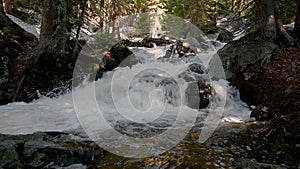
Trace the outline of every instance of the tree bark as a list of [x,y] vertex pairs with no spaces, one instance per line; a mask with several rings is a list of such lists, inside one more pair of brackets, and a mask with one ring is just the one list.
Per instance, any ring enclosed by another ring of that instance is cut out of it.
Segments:
[[[37,68],[47,76],[54,81],[61,80],[59,76],[63,76],[64,72],[59,72],[65,64],[66,58],[66,45],[70,38],[70,28],[68,20],[69,20],[69,13],[73,13],[72,12],[68,6],[69,5],[68,0],[44,0],[43,4],[42,21],[40,37],[40,41],[36,55],[37,55],[37,65],[36,63]],[[54,69],[58,72],[53,72]]]
[[[100,28],[102,28],[104,26],[105,22],[105,20],[103,16],[100,16]],[[100,9],[103,10],[104,9],[105,1],[104,0],[100,0]]]
[[266,39],[270,41],[274,41],[274,40],[276,36],[276,26],[275,9],[275,0],[265,0],[266,14],[265,13],[266,17],[265,33]]
[[76,34],[75,41],[75,43],[72,56],[75,57],[78,52],[78,42],[80,34],[80,31],[83,24],[84,17],[86,6],[87,5],[84,1],[84,3],[79,4],[78,12],[77,16],[78,22]]
[[65,45],[68,40],[70,36],[70,32],[68,32],[69,27],[68,26],[68,21],[67,14],[68,4],[66,0],[44,0],[43,7],[42,17],[42,21],[40,37],[40,46],[39,44],[40,51],[38,52],[47,52],[52,56],[58,56],[56,55],[64,56],[65,52]]
[[4,7],[4,11],[7,13],[12,13],[12,9],[11,0],[5,0],[3,1]]
[[283,40],[287,42],[288,43],[290,43],[294,41],[293,39],[288,33],[285,29],[281,20],[280,21],[280,17],[278,5],[278,1],[276,0],[265,0],[266,17],[265,34],[266,40],[272,42],[274,42],[279,39],[278,38],[278,37],[282,38],[280,39],[281,41]]
[[159,32],[160,33],[162,26],[161,24],[163,20],[163,10],[159,7],[160,1],[161,0],[151,0],[147,2],[148,7],[147,12],[148,12],[149,26],[149,33],[152,38],[154,38],[158,37]]
[[299,41],[300,39],[300,0],[298,0],[297,5],[297,11],[295,21],[294,31],[296,34]]

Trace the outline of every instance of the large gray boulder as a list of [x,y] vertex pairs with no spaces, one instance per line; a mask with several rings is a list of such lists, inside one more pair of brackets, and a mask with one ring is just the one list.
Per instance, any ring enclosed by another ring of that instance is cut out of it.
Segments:
[[223,74],[219,72],[225,72],[226,79],[229,80],[236,77],[236,73],[244,71],[247,66],[255,63],[259,61],[263,63],[270,61],[271,57],[277,52],[279,48],[276,44],[269,42],[254,41],[254,40],[250,41],[246,41],[242,40],[243,41],[234,41],[229,43],[219,50],[217,54],[213,56],[209,64],[209,71],[211,76],[218,79],[224,78]]

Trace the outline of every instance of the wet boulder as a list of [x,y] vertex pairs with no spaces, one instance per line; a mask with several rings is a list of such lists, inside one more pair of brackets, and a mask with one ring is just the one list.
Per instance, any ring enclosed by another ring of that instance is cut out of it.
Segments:
[[210,84],[202,83],[197,83],[199,91],[200,103],[199,108],[202,109],[200,108],[205,108],[209,105],[211,96],[212,94],[212,88]]
[[166,51],[166,55],[163,57],[168,58],[175,55],[176,54],[178,54],[179,57],[185,57],[193,55],[195,55],[195,54],[200,52],[200,49],[196,48],[197,47],[192,47],[190,43],[185,41],[177,40],[176,43],[175,43]]
[[132,54],[133,54],[128,48],[128,47],[120,43],[118,43],[110,49],[110,51],[106,53],[105,58],[104,56],[105,71],[110,71],[119,66],[120,63],[127,57]]
[[201,109],[205,108],[209,105],[212,92],[212,90],[211,85],[200,82],[190,82],[185,92],[186,98],[186,104],[190,107],[196,109]]
[[207,70],[205,66],[199,63],[194,62],[189,65],[187,70],[178,75],[178,77],[184,79],[187,83],[188,81],[188,85],[185,92],[186,100],[186,104],[190,107],[196,109],[200,109],[205,108],[209,105],[212,92],[212,88],[211,88],[210,84],[206,83],[208,80],[207,74]]
[[218,41],[225,43],[227,43],[233,40],[234,38],[234,34],[231,32],[225,29],[221,28],[219,28],[219,34],[217,38]]
[[203,64],[195,62],[188,65],[188,70],[185,71],[179,74],[178,77],[183,79],[187,82],[193,82],[191,81],[201,82],[205,82],[207,81],[207,77],[206,75],[208,71],[206,67]]

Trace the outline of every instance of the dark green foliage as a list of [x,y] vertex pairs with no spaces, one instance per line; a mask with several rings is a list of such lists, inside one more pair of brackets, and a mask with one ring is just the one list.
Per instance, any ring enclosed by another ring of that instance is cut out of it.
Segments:
[[282,20],[283,24],[287,24],[291,23],[295,21],[296,10],[297,0],[288,0],[290,1],[283,0],[279,0],[279,5],[280,19]]

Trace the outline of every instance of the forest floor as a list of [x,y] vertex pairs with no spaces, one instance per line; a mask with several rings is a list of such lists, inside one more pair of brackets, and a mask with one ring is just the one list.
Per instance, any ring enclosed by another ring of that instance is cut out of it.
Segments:
[[278,131],[289,137],[300,139],[300,65],[300,47],[284,47],[272,58],[271,62],[262,65],[260,62],[249,66],[244,73],[253,74],[254,76],[247,80],[243,77],[239,77],[237,85],[240,91],[242,100],[251,105],[257,105],[257,110],[252,112],[252,116],[259,120],[268,121],[268,123],[262,128],[260,132],[269,135]]

